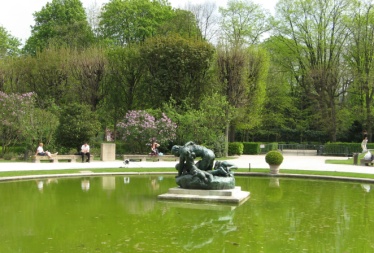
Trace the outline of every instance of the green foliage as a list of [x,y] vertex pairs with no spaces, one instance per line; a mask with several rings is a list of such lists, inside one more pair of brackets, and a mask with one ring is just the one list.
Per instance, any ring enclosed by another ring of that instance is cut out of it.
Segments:
[[16,38],[11,35],[4,27],[0,25],[0,59],[5,57],[6,56],[15,56],[19,55],[20,51],[21,42]]
[[37,51],[45,49],[50,45],[65,46],[81,48],[86,47],[92,43],[93,39],[93,34],[87,20],[85,10],[80,0],[52,0],[52,2],[48,2],[40,11],[33,14],[34,16],[35,24],[32,28],[31,36],[26,42],[24,49],[26,52],[34,55]]
[[209,78],[209,73],[214,53],[214,49],[210,43],[188,40],[176,35],[165,37],[156,37],[148,39],[142,47],[140,53],[144,63],[149,72],[149,76],[143,89],[144,98],[143,100],[148,102],[147,107],[157,108],[172,98],[175,100],[177,105],[181,105],[186,99],[195,109],[204,95],[211,94],[213,88]]
[[[243,142],[244,149],[243,150],[243,154],[248,154],[252,155],[257,154],[266,153],[269,151],[274,150],[278,150],[278,143],[266,143],[266,144],[262,142]],[[263,144],[263,148],[262,146]]]
[[242,155],[243,153],[244,146],[243,143],[239,142],[230,142],[228,146],[228,155],[232,156],[233,155]]
[[187,103],[182,106],[176,106],[175,103],[164,104],[164,110],[178,126],[177,131],[177,143],[185,143],[192,140],[196,143],[202,144],[215,152],[217,156],[221,156],[224,154],[225,144],[225,140],[224,136],[225,128],[232,116],[230,107],[224,96],[215,93],[210,96],[205,96],[201,102],[199,107],[197,110],[190,107]]
[[2,112],[0,115],[0,136],[1,146],[3,147],[2,151],[6,153],[6,148],[22,141],[30,136],[30,132],[27,130],[30,126],[29,117],[33,114],[34,108],[34,93],[17,94],[13,93],[7,94],[3,92],[0,92],[0,111]]
[[100,31],[103,37],[110,40],[113,44],[121,46],[127,45],[133,43],[142,42],[147,38],[156,34],[158,29],[165,21],[170,19],[173,15],[173,12],[171,7],[163,1],[137,0],[112,0],[103,6],[100,18]]
[[[227,100],[232,108],[235,108],[235,117],[230,123],[230,131],[233,132],[238,128],[247,131],[252,128],[261,123],[261,109],[263,104],[265,93],[265,80],[267,73],[268,58],[265,51],[258,49],[254,49],[248,50],[241,47],[228,47],[220,46],[217,51],[217,70],[218,80],[221,86],[222,92],[226,96]],[[230,136],[234,136],[232,132]]]
[[56,131],[59,124],[59,120],[57,116],[53,113],[49,111],[40,109],[36,107],[33,111],[28,114],[28,116],[23,123],[23,128],[22,133],[25,145],[26,145],[26,149],[31,150],[35,152],[38,143],[42,142],[47,145],[53,144]]
[[171,18],[162,24],[158,30],[158,33],[165,36],[172,33],[175,33],[186,39],[195,39],[202,38],[202,35],[197,23],[194,13],[186,10],[175,9]]
[[97,46],[93,46],[81,51],[74,50],[71,59],[72,64],[70,69],[72,75],[78,84],[72,87],[68,94],[75,95],[81,103],[90,104],[92,111],[96,109],[102,97],[101,84],[104,78],[105,74],[105,70],[107,63],[106,56],[103,49]]
[[[193,140],[214,150],[216,154],[221,153],[225,143],[225,127],[230,123],[230,138],[242,141],[316,142],[321,144],[329,140],[359,142],[362,128],[366,128],[372,139],[374,121],[372,88],[373,30],[373,13],[370,3],[347,1],[342,6],[332,1],[279,1],[277,13],[278,23],[273,23],[277,33],[260,45],[254,34],[260,34],[257,20],[262,11],[255,6],[248,20],[238,20],[240,14],[247,13],[249,4],[242,1],[232,1],[222,11],[227,22],[220,31],[229,31],[228,36],[244,31],[238,37],[225,40],[215,48],[208,43],[201,41],[195,18],[190,11],[171,8],[167,1],[135,0],[109,0],[102,13],[101,35],[112,41],[101,48],[84,46],[89,44],[90,31],[86,29],[86,18],[81,3],[77,0],[52,0],[34,16],[36,23],[24,50],[32,55],[18,55],[19,42],[0,26],[0,90],[8,94],[33,92],[37,94],[35,107],[41,108],[30,112],[19,127],[8,128],[3,134],[3,139],[9,147],[22,142],[26,148],[34,147],[38,139],[53,148],[59,107],[73,102],[88,104],[100,117],[102,125],[116,131],[115,126],[128,110],[160,110],[165,102],[171,105],[168,114],[179,126],[176,143],[180,144]],[[355,142],[354,147],[326,146],[325,154],[349,154],[362,150]],[[8,115],[10,106],[2,109],[3,114],[13,122],[17,122],[14,115]],[[331,20],[323,14],[332,10],[339,15]],[[245,43],[239,47],[224,42]],[[240,30],[233,30],[240,27],[240,21],[246,26]],[[352,4],[358,4],[354,8],[344,9]],[[248,46],[251,37],[256,44]],[[213,57],[217,57],[217,64],[212,64]]]
[[60,116],[60,124],[57,129],[56,138],[56,143],[62,147],[67,149],[76,148],[79,152],[81,145],[85,142],[89,142],[91,138],[96,136],[100,130],[100,123],[95,113],[91,111],[89,105],[84,105],[76,104],[72,103],[63,107]]
[[224,36],[220,39],[223,40],[227,43],[235,46],[239,46],[244,44],[249,45],[255,44],[259,42],[260,36],[271,29],[270,23],[269,21],[270,17],[270,13],[266,12],[259,4],[256,4],[251,1],[232,0],[227,2],[227,8],[220,7],[219,11],[221,15],[220,27]]
[[260,144],[261,143],[247,142],[243,142],[243,154],[259,154],[261,153]]
[[278,148],[279,144],[277,143],[270,143],[266,145],[265,146],[270,150],[268,151],[273,150],[278,150]]
[[72,83],[70,78],[71,74],[71,66],[66,63],[70,63],[70,57],[75,53],[69,49],[61,48],[50,48],[38,53],[33,57],[29,56],[24,57],[25,64],[20,63],[22,68],[19,69],[19,76],[22,81],[22,85],[25,86],[37,94],[37,105],[41,108],[47,108],[50,101],[58,105],[60,105],[68,101],[70,102],[72,98],[68,99],[69,98],[66,94],[72,89]]
[[[340,123],[338,115],[339,110],[344,107],[344,102],[339,94],[344,93],[347,86],[346,83],[351,78],[353,79],[354,74],[347,76],[347,69],[342,67],[342,57],[347,51],[347,36],[350,32],[345,28],[344,19],[348,15],[334,15],[334,19],[325,13],[345,13],[351,10],[353,1],[344,1],[344,4],[334,1],[307,1],[309,0],[295,1],[285,0],[278,3],[276,8],[277,14],[277,31],[282,35],[276,37],[281,47],[277,47],[280,55],[278,64],[283,67],[292,78],[287,82],[292,85],[295,95],[299,97],[299,108],[304,112],[308,112],[307,116],[314,119],[309,121],[312,126],[327,132],[331,141],[336,141],[337,130]],[[350,59],[354,59],[351,55],[346,57]]]
[[145,74],[145,68],[139,53],[139,46],[133,45],[132,46],[122,47],[113,47],[107,51],[107,57],[108,63],[106,67],[106,75],[105,82],[103,82],[103,91],[104,97],[100,109],[100,116],[102,121],[110,125],[116,126],[119,121],[123,118],[127,111],[137,107],[141,104],[142,100],[139,100],[139,93],[143,92],[139,88]]
[[352,122],[355,119],[360,121],[370,133],[373,129],[374,120],[373,103],[374,99],[373,92],[374,91],[371,78],[374,68],[372,63],[372,59],[374,54],[374,42],[373,38],[374,26],[374,14],[371,1],[352,1],[353,7],[351,8],[353,13],[350,17],[345,19],[345,26],[348,28],[350,36],[348,38],[347,57],[349,66],[352,71],[351,75],[355,77],[352,81],[352,84],[348,86],[349,95],[349,99],[347,107],[351,114],[349,118],[341,112],[339,116],[339,122],[346,123]]
[[265,161],[270,165],[280,165],[283,161],[283,156],[281,152],[273,150],[274,151],[269,151],[265,156]]
[[15,157],[14,153],[10,152],[8,152],[3,155],[4,160],[10,160],[14,157]]

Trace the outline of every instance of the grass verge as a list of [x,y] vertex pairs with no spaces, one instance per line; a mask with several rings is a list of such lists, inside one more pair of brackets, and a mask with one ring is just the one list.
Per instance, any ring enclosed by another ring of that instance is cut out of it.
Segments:
[[[340,177],[346,177],[359,178],[363,178],[374,179],[374,174],[355,173],[345,172],[325,171],[319,171],[299,170],[295,170],[281,169],[280,173],[282,174],[286,174],[307,175],[327,176]],[[251,169],[250,172],[269,173],[269,169]],[[238,169],[237,172],[249,172],[249,170],[247,169]]]

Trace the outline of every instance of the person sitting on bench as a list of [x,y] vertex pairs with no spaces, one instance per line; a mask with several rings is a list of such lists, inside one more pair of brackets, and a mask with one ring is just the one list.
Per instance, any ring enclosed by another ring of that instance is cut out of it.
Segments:
[[[39,146],[38,147],[35,155],[44,156],[48,156],[50,158],[52,157],[52,154],[47,150],[48,151],[44,151],[43,147],[43,143],[39,143]],[[53,155],[57,155],[58,153],[58,152],[54,154]]]
[[160,145],[154,140],[152,141],[151,150],[151,155],[158,155],[159,151],[158,153],[158,148]]
[[84,161],[85,156],[86,154],[87,158],[86,162],[90,162],[90,148],[88,144],[86,143],[88,142],[86,142],[82,145],[81,150],[82,164]]

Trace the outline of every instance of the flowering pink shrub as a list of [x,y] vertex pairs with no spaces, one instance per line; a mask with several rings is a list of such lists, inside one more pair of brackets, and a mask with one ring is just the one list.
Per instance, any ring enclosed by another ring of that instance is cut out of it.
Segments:
[[135,152],[143,152],[148,150],[150,148],[147,146],[154,138],[160,145],[165,144],[175,139],[176,137],[176,130],[177,126],[163,113],[161,118],[157,119],[153,116],[143,110],[132,110],[127,113],[123,121],[118,123],[117,126],[122,135],[123,140],[124,140],[132,146]]
[[0,135],[1,145],[4,153],[6,147],[15,143],[21,139],[25,137],[24,134],[26,128],[29,127],[30,122],[28,120],[31,113],[34,107],[34,93],[30,92],[31,93],[20,94],[12,93],[8,94],[0,91]]

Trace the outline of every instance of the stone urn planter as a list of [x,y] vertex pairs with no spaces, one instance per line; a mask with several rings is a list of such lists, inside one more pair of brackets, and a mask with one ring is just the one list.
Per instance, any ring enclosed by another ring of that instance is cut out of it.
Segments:
[[265,161],[269,164],[270,168],[270,174],[278,174],[279,172],[279,168],[283,161],[283,156],[281,152],[273,150],[268,152],[265,157]]
[[275,165],[269,164],[270,170],[270,174],[279,174],[279,171],[280,165]]

